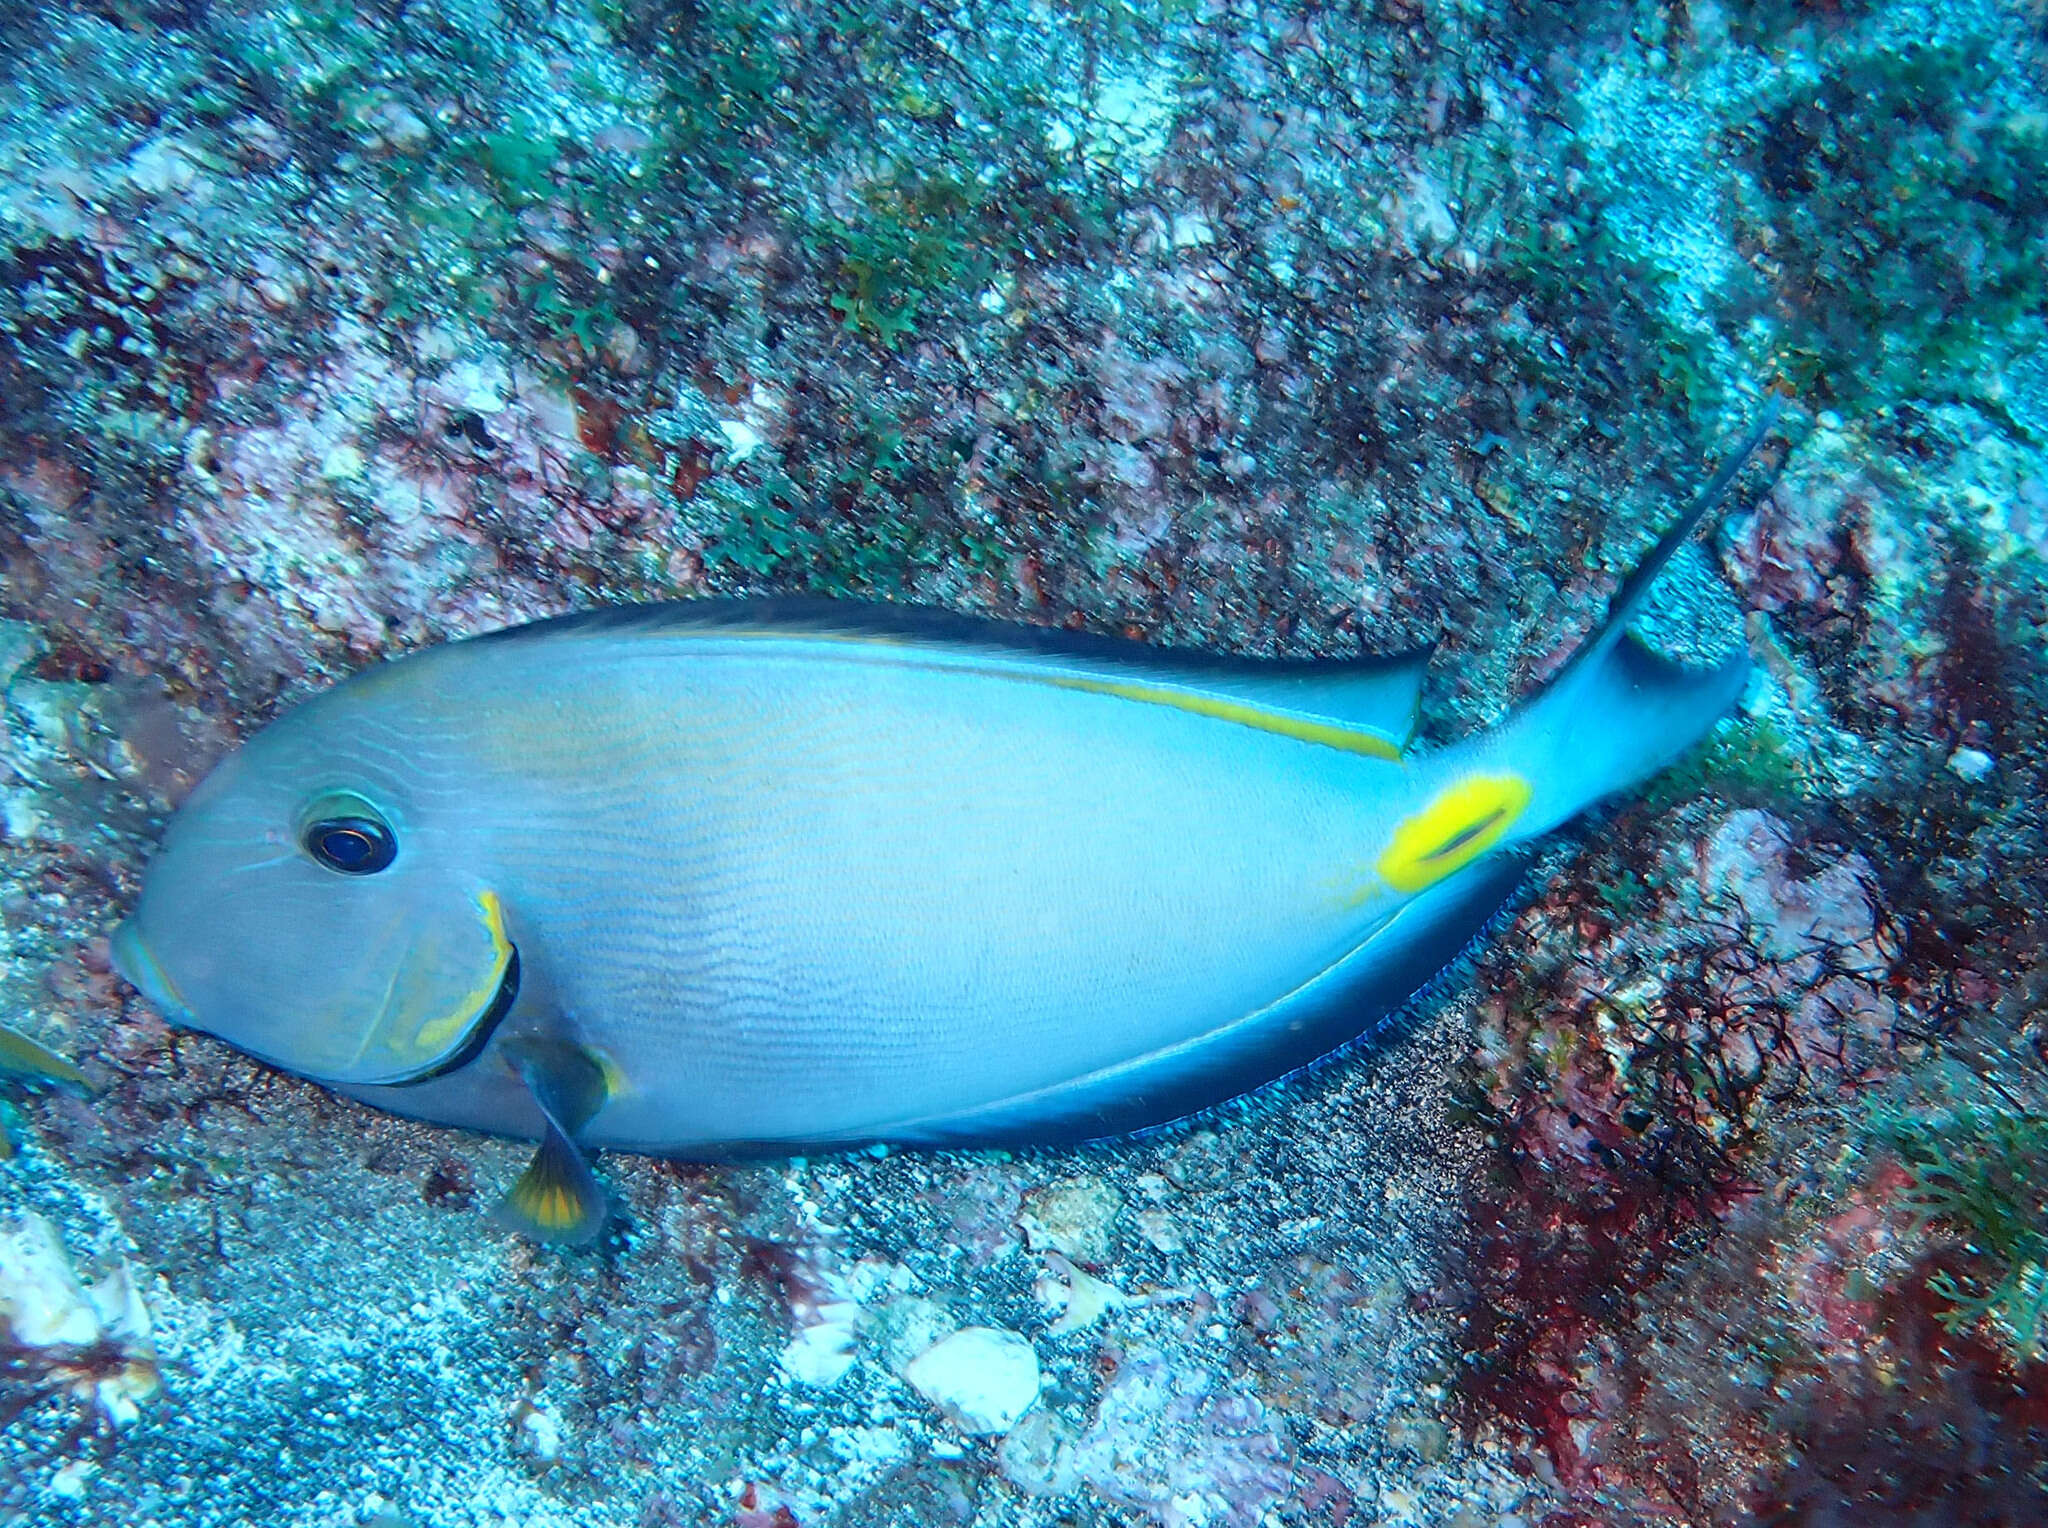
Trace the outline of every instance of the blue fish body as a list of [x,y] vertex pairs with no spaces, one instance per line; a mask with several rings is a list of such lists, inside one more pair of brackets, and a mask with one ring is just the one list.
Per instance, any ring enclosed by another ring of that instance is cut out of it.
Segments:
[[[1050,1141],[1120,1132],[1178,1116],[1286,1073],[1371,1027],[1442,968],[1511,894],[1527,843],[1657,769],[1711,726],[1743,684],[1743,657],[1687,672],[1625,636],[1627,616],[1718,484],[1626,584],[1607,625],[1542,695],[1498,729],[1431,753],[1409,749],[1424,658],[1307,665],[1236,662],[949,617],[829,602],[657,605],[565,618],[419,653],[357,676],[281,717],[222,764],[179,811],[115,947],[122,970],[174,1016],[267,1060],[408,1116],[547,1140],[570,1177],[572,1143],[699,1157],[884,1141],[920,1145]],[[567,1217],[581,1188],[558,1175],[532,1190]]]

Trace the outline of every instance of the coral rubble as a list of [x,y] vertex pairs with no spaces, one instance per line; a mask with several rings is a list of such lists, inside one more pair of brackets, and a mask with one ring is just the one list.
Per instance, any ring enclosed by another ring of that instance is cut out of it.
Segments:
[[[1245,1525],[2026,1524],[2048,1519],[2048,1213],[2041,1164],[2048,1107],[2048,286],[2048,96],[2039,16],[1995,0],[1606,0],[910,6],[719,0],[65,0],[0,12],[0,994],[21,1033],[78,1061],[94,1092],[1,1090],[0,1518],[28,1523],[815,1528],[881,1523]],[[1201,1120],[1087,1149],[692,1166],[609,1158],[619,1214],[595,1248],[565,1255],[506,1240],[476,1210],[520,1150],[371,1113],[164,1024],[112,974],[105,941],[162,815],[236,739],[336,675],[427,643],[600,602],[760,592],[859,594],[1246,653],[1304,656],[1440,644],[1427,703],[1435,739],[1497,716],[1557,665],[1773,383],[1795,400],[1661,627],[1739,600],[1757,672],[1740,710],[1696,756],[1557,847],[1495,942],[1382,1041]]]

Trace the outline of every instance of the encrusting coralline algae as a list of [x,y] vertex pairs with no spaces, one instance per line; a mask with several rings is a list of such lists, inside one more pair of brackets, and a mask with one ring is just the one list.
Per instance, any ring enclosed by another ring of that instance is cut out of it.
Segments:
[[[2032,1523],[2044,1515],[2042,930],[2048,626],[2048,147],[2039,26],[2020,7],[1909,3],[1194,5],[828,7],[624,0],[387,6],[75,2],[0,17],[0,688],[0,1021],[79,1065],[92,1091],[0,1081],[0,1515],[30,1523],[487,1525],[1238,1524]],[[490,1232],[477,1214],[524,1148],[375,1115],[161,1023],[112,971],[106,945],[162,818],[211,762],[285,705],[378,658],[518,620],[620,600],[801,591],[889,599],[1217,650],[1302,657],[1440,643],[1424,716],[1435,740],[1493,721],[1553,671],[1773,383],[1791,394],[1783,426],[1703,549],[1743,607],[1757,676],[1708,744],[1551,855],[1512,925],[1392,1040],[1201,1119],[1098,1148],[686,1165],[608,1158],[620,1215],[594,1250],[563,1256]],[[1016,1371],[984,1394],[929,1383],[969,1332]]]

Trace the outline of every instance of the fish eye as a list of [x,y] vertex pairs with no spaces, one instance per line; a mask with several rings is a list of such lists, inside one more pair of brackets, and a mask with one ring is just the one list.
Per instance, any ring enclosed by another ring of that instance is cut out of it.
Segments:
[[387,868],[396,858],[397,841],[388,824],[367,804],[354,797],[320,802],[301,834],[301,844],[307,854],[320,864],[339,873],[354,876],[374,874]]

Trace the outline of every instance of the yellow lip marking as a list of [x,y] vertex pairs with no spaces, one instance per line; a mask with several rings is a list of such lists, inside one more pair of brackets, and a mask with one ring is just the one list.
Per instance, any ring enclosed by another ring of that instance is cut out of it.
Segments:
[[492,959],[485,979],[462,997],[445,1017],[423,1023],[413,1037],[413,1049],[424,1054],[435,1054],[452,1045],[477,1018],[492,999],[503,979],[511,948],[504,926],[502,901],[493,891],[485,890],[477,894],[476,903],[492,942]]
[[1375,867],[1386,882],[1401,892],[1419,892],[1480,857],[1498,842],[1527,805],[1531,796],[1531,785],[1518,774],[1471,775],[1449,785],[1395,828],[1391,842]]

